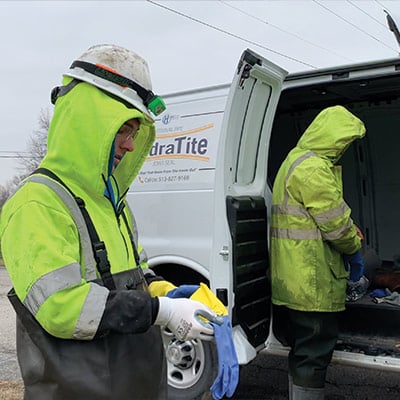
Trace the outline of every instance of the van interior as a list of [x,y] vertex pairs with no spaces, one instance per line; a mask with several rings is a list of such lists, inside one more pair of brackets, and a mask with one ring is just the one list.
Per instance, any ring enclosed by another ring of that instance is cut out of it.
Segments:
[[[294,147],[299,138],[317,114],[325,107],[342,104],[365,123],[367,132],[364,138],[353,143],[339,162],[342,167],[345,200],[352,210],[352,218],[361,229],[364,235],[362,252],[366,268],[365,274],[369,281],[367,293],[357,301],[346,301],[346,311],[342,314],[340,324],[340,335],[337,346],[339,350],[374,355],[387,355],[400,358],[400,299],[398,304],[390,304],[373,298],[369,294],[375,289],[388,289],[392,292],[400,291],[400,118],[400,76],[395,73],[370,78],[346,79],[333,79],[327,83],[293,87],[282,91],[273,127],[269,153],[269,182],[271,187],[279,167],[289,151]],[[273,328],[275,336],[284,343],[284,324],[275,323]],[[281,318],[274,317],[274,321],[281,321]]]

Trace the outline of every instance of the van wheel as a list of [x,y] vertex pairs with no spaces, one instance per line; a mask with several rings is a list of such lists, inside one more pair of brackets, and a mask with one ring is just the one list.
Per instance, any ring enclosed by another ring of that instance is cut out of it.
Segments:
[[214,342],[197,340],[183,341],[178,340],[170,331],[163,329],[162,334],[167,362],[168,388],[168,400],[199,400],[209,392],[209,389],[217,375],[218,369],[218,358]]

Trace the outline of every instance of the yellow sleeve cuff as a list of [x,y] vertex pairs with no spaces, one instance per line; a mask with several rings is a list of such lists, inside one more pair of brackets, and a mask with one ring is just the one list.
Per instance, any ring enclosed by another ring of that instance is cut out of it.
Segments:
[[165,296],[171,290],[176,288],[176,286],[169,282],[164,280],[160,281],[154,281],[150,283],[149,287],[149,291],[152,297]]

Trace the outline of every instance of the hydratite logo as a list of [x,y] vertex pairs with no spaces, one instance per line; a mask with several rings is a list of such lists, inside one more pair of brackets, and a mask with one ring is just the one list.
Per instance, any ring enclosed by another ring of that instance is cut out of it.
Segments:
[[208,151],[209,140],[202,134],[215,126],[213,123],[208,124],[184,131],[181,123],[170,125],[171,121],[176,123],[180,117],[177,115],[166,114],[161,121],[165,126],[158,127],[157,132],[156,140],[149,154],[149,160],[176,159],[191,159],[201,161],[209,161],[210,157],[207,155]]
[[176,119],[179,119],[179,115],[169,114],[165,114],[161,120],[164,125],[168,125],[171,122]]
[[185,187],[198,188],[211,188],[213,184],[216,160],[214,143],[218,138],[216,130],[221,118],[219,114],[204,114],[191,115],[167,114],[156,121],[156,139],[150,151],[145,164],[142,168],[137,179],[141,186],[136,186],[134,190],[173,190]]

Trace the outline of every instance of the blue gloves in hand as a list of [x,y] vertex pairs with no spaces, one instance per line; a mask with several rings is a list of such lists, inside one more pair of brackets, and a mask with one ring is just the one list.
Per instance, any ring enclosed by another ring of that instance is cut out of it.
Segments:
[[349,265],[350,273],[349,278],[352,282],[356,282],[359,281],[364,274],[365,269],[363,260],[359,251],[357,251],[357,252],[351,255],[343,255],[343,259],[346,267],[348,270],[347,266]]
[[[225,315],[219,317],[210,322],[214,330],[214,335],[218,356],[218,374],[213,384],[210,389],[214,400],[220,400],[225,396],[230,397],[234,394],[239,380],[239,366],[235,349],[232,337],[232,330],[229,317]],[[167,293],[167,297],[174,298],[182,298],[180,297],[190,298],[197,290],[201,290],[200,285],[183,285],[171,290]],[[211,304],[206,304],[210,297],[216,296],[210,294],[209,298],[205,297],[206,305],[211,306]],[[218,309],[220,305],[216,304]],[[227,311],[222,307],[225,313]],[[217,313],[219,312],[214,309]]]
[[221,400],[225,395],[228,397],[232,397],[235,391],[239,381],[239,366],[233,342],[230,321],[228,316],[223,316],[223,323],[220,325],[212,322],[214,329],[214,337],[216,342],[219,364],[218,371],[218,375],[210,389],[214,400]]
[[183,285],[171,290],[167,293],[167,297],[172,298],[189,298],[194,292],[200,288],[200,286],[198,285]]

